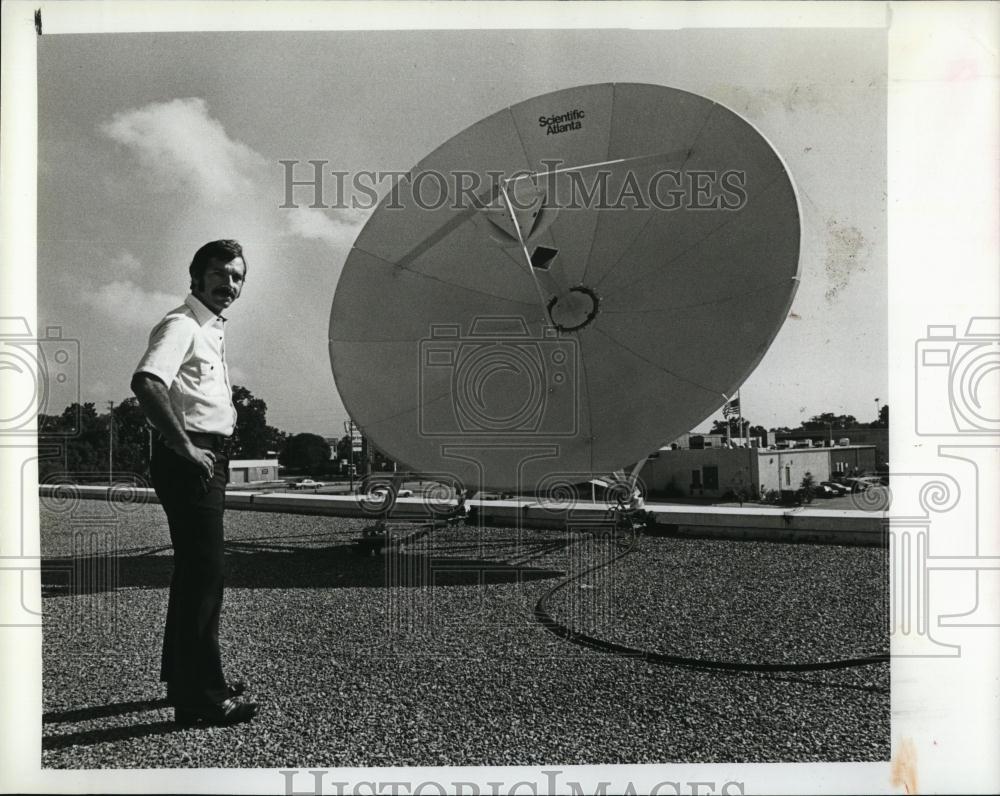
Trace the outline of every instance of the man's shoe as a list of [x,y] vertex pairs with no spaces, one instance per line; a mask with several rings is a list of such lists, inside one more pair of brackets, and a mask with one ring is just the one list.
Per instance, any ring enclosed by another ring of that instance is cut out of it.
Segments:
[[[238,697],[243,695],[249,689],[249,685],[247,681],[241,678],[236,678],[226,685],[226,693],[228,697]],[[167,700],[173,702],[178,701],[176,694],[172,698],[170,685],[168,683],[167,694]]]
[[200,723],[207,725],[229,725],[248,722],[255,716],[258,707],[256,703],[241,702],[234,698],[230,697],[220,703],[194,707],[175,707],[175,722],[181,726],[188,727],[194,726]]

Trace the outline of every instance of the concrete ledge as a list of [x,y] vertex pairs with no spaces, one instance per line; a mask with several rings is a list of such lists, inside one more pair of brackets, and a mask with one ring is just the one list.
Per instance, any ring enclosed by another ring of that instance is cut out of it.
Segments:
[[[785,509],[769,507],[714,507],[648,503],[645,508],[664,533],[695,537],[810,542],[883,546],[887,544],[888,513],[810,508]],[[480,524],[563,530],[572,524],[591,525],[607,517],[607,507],[586,502],[575,504],[541,504],[535,500],[472,500],[467,502],[470,513]],[[227,491],[227,508],[234,510],[265,511],[369,519],[375,520],[378,515],[364,508],[358,496],[289,493],[279,492],[259,493],[242,491]],[[39,497],[62,501],[78,499],[108,500],[109,488],[104,486],[61,485],[39,485]],[[440,515],[418,497],[398,498],[391,520],[428,520]],[[152,489],[117,487],[110,498],[121,503],[159,503]]]
[[[81,485],[65,483],[39,485],[39,497],[44,498],[51,498],[53,503],[83,499],[103,500],[108,501],[110,488],[106,486]],[[119,485],[113,488],[114,494],[109,497],[113,502],[135,504],[160,503],[153,489],[145,487],[131,487],[127,485]]]
[[[666,533],[714,538],[780,540],[883,546],[887,544],[885,529],[888,522],[888,512],[869,512],[858,510],[837,510],[806,508],[785,509],[769,507],[714,507],[665,504],[647,504],[644,509],[654,516],[656,525]],[[470,507],[475,507],[482,522],[493,525],[512,525],[520,519],[523,526],[534,528],[563,528],[575,521],[583,524],[598,521],[605,516],[605,508],[587,503],[575,505],[541,504],[529,501],[500,500],[496,501],[470,501]]]

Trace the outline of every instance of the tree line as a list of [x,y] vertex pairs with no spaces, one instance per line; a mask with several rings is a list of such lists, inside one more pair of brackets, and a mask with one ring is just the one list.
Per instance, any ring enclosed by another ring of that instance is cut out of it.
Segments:
[[[99,413],[94,403],[74,403],[58,415],[39,415],[39,480],[56,475],[73,475],[81,480],[105,478],[109,473],[147,475],[151,444],[151,431],[136,398],[130,397],[115,404],[106,413]],[[366,470],[389,471],[395,468],[394,462],[366,440],[361,451],[354,450],[351,437],[347,434],[336,440],[333,446],[321,435],[309,433],[289,434],[267,424],[267,403],[245,387],[233,386],[233,400],[237,413],[237,421],[231,443],[231,459],[262,459],[277,455],[280,464],[291,472],[327,477],[348,474],[343,462],[355,468],[356,475]],[[859,427],[889,427],[889,406],[881,406],[878,421],[861,425],[853,415],[821,413],[802,423],[799,430],[836,431]],[[733,417],[726,420],[714,420],[710,433],[740,437],[740,418]],[[742,418],[743,427],[752,436],[765,437],[766,428]],[[770,431],[790,432],[796,429],[780,427]]]
[[[823,413],[813,416],[802,422],[798,428],[783,426],[769,429],[771,432],[788,433],[799,431],[843,431],[852,428],[889,428],[889,406],[887,404],[880,407],[878,419],[869,423],[860,423],[855,416],[847,414]],[[740,430],[741,418],[731,417],[727,419],[715,420],[709,433],[725,435],[734,438],[745,436]],[[742,418],[743,429],[749,429],[749,436],[765,438],[767,431],[764,426],[752,424],[748,419]]]
[[[39,447],[39,477],[42,482],[53,476],[70,476],[82,481],[106,479],[110,471],[118,477],[127,473],[147,476],[153,433],[136,398],[128,397],[101,414],[93,402],[74,403],[57,415],[40,414],[38,421]],[[361,455],[351,449],[351,439],[346,435],[336,443],[337,458],[330,458],[333,449],[324,437],[311,433],[289,434],[267,424],[267,403],[245,387],[237,385],[233,387],[233,401],[237,414],[236,426],[230,442],[230,459],[264,459],[277,455],[279,463],[293,471],[317,475],[339,474],[339,459],[346,459],[360,469]],[[390,461],[375,451],[375,469],[392,469]]]

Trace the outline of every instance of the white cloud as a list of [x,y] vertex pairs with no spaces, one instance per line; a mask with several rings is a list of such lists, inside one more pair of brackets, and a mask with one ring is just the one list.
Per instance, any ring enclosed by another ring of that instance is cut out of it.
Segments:
[[152,104],[118,113],[100,128],[105,135],[129,148],[149,172],[149,176],[154,183],[168,187],[192,190],[203,200],[217,202],[253,188],[253,171],[264,164],[264,158],[248,146],[229,137],[221,123],[209,115],[207,103],[202,98],[187,98]]
[[316,239],[325,241],[334,248],[349,248],[353,243],[358,233],[368,217],[367,213],[353,209],[328,212],[313,208],[299,207],[287,211],[287,228],[289,233],[308,239]]
[[142,270],[141,264],[137,257],[127,251],[123,251],[111,260],[108,265],[112,271],[136,274]]
[[82,301],[90,307],[100,312],[120,325],[149,329],[168,311],[181,303],[181,297],[172,294],[146,290],[128,279],[117,280],[81,294]]

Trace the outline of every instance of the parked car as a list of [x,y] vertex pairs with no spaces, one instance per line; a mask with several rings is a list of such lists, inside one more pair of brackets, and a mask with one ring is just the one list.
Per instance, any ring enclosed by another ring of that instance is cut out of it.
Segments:
[[843,479],[843,483],[855,494],[863,492],[874,486],[880,485],[880,479],[876,477],[863,476],[865,477],[851,477]]
[[291,489],[295,490],[310,489],[316,489],[325,485],[323,482],[319,482],[312,479],[307,478],[295,483],[291,484]]
[[834,495],[841,496],[849,494],[850,490],[848,487],[840,483],[829,481],[824,481],[819,485],[826,487],[834,492]]
[[823,483],[813,485],[813,496],[817,498],[834,498],[838,493],[830,487]]
[[[374,496],[380,496],[385,493],[388,493],[391,489],[391,485],[384,483],[376,483],[371,486],[368,492],[363,494],[368,494]],[[412,489],[406,488],[399,488],[396,492],[396,497],[411,497],[414,493]]]

